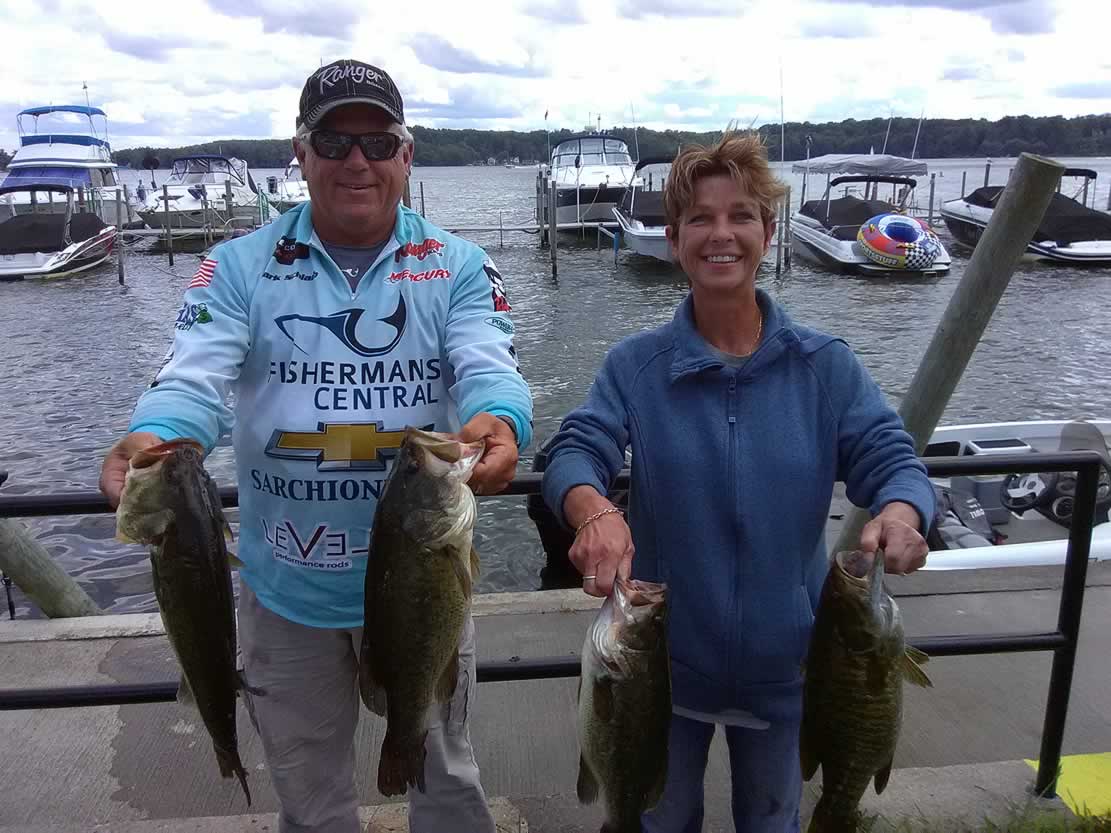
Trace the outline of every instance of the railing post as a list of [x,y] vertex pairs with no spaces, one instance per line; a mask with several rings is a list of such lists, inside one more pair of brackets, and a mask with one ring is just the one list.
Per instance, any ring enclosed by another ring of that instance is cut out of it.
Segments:
[[963,199],[966,193],[966,189],[967,171],[962,171],[961,191],[960,195]]
[[1065,567],[1059,606],[1058,631],[1067,638],[1068,646],[1054,650],[1035,788],[1036,796],[1055,797],[1057,780],[1079,635],[1100,467],[1097,461],[1078,468],[1074,508],[1070,526]]
[[118,282],[121,287],[125,282],[124,250],[122,228],[123,224],[123,208],[125,200],[123,198],[123,189],[117,185],[116,192],[116,236],[114,244],[117,248]]
[[933,222],[934,203],[935,195],[935,189],[936,173],[930,175],[929,203],[928,212],[928,225],[932,226]]
[[164,184],[163,187],[164,215],[164,219],[166,231],[166,243],[168,255],[168,265],[172,268],[174,264],[172,232],[170,222],[170,204],[168,190],[168,186]]

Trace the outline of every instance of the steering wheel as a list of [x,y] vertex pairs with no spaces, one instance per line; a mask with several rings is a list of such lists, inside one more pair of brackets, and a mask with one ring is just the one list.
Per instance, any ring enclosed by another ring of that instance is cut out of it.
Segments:
[[1042,503],[1055,492],[1059,475],[1053,472],[1010,474],[1002,482],[1000,492],[1000,501],[1005,508],[1020,515]]

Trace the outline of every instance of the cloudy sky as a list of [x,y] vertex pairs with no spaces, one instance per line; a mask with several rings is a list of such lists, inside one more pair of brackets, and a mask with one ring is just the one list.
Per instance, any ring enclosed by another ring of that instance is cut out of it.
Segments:
[[731,0],[515,0],[495,3],[448,0],[379,3],[351,0],[182,0],[138,3],[113,0],[0,0],[3,40],[0,63],[0,149],[17,146],[14,114],[26,106],[84,102],[83,82],[91,103],[107,110],[113,146],[172,146],[211,139],[290,136],[302,82],[321,62],[352,56],[386,68],[404,93],[408,122],[427,126],[531,129],[564,127],[578,129],[600,117],[603,127],[636,122],[656,128],[718,129],[734,118],[743,124],[779,122],[781,88],[788,121],[903,116],[1000,118],[1005,115],[1071,115],[1111,112],[1111,3],[1106,0]]

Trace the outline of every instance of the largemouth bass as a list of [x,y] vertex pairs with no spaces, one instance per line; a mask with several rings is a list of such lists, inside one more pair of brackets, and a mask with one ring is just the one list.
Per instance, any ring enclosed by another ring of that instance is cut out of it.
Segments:
[[927,660],[926,654],[905,644],[899,608],[883,586],[884,568],[882,550],[873,557],[860,552],[841,552],[835,556],[823,588],[806,660],[800,751],[803,778],[810,781],[821,764],[823,791],[809,824],[808,833],[855,833],[858,822],[858,803],[873,778],[877,795],[887,786],[902,718],[902,680],[926,687],[933,685],[919,665]]
[[577,793],[582,803],[591,803],[604,796],[605,816],[602,833],[641,833],[641,814],[658,804],[667,778],[668,737],[672,707],[669,658],[666,635],[667,587],[663,584],[618,579],[587,633],[582,653],[582,673],[579,692],[578,732],[581,751]]
[[251,798],[237,744],[236,696],[243,683],[236,669],[236,635],[233,591],[225,536],[229,531],[216,488],[203,466],[203,448],[191,440],[173,440],[133,455],[117,513],[117,536],[121,541],[150,544],[154,590],[169,640],[182,668],[183,677],[179,700],[194,703],[211,738],[222,777],[237,776],[250,806]]
[[378,790],[385,796],[404,794],[411,785],[423,792],[426,725],[429,710],[434,704],[451,702],[458,675],[458,647],[469,612],[473,585],[478,572],[478,559],[471,545],[476,511],[475,499],[465,482],[484,450],[484,442],[461,443],[449,436],[408,427],[374,517],[365,587],[365,620],[360,655],[360,691],[367,708],[388,719],[378,770]]

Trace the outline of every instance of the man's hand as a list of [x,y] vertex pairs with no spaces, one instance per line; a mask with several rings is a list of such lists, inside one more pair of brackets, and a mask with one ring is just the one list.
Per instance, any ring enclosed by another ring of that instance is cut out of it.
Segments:
[[468,483],[476,495],[494,495],[504,490],[515,475],[518,458],[517,445],[513,430],[502,420],[486,411],[475,416],[460,429],[459,438],[461,442],[485,441],[485,449],[482,457],[472,471]]
[[118,507],[120,496],[124,486],[131,458],[136,452],[164,442],[159,436],[150,432],[133,432],[126,435],[111,448],[104,460],[99,482],[99,488],[114,509]]
[[867,553],[874,553],[879,548],[883,548],[885,556],[884,568],[887,572],[900,575],[909,574],[925,565],[929,549],[918,529],[920,522],[917,510],[908,503],[896,501],[886,505],[879,515],[866,524],[861,533],[860,550]]
[[[583,589],[587,594],[600,597],[609,596],[617,576],[626,579],[630,576],[634,549],[630,530],[621,513],[613,512],[600,516],[587,524],[577,535],[568,553],[569,559],[584,577]],[[588,485],[580,485],[569,490],[564,500],[563,511],[567,523],[576,529],[587,519],[601,511],[613,508],[612,504],[593,487]]]

